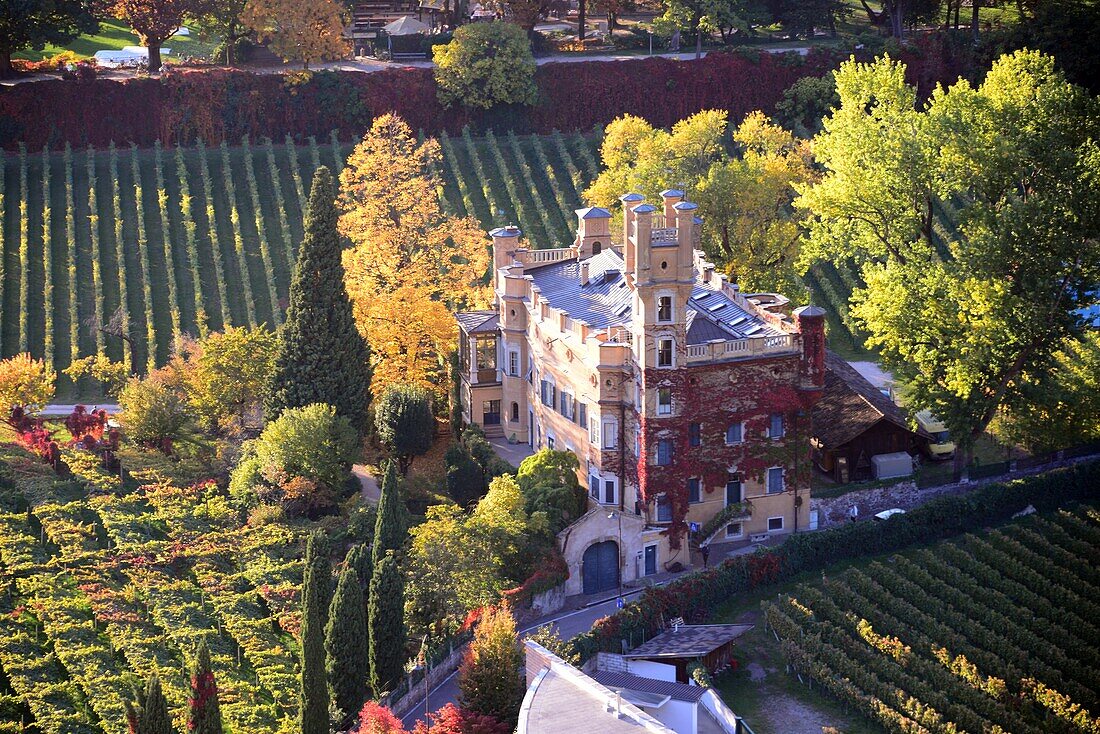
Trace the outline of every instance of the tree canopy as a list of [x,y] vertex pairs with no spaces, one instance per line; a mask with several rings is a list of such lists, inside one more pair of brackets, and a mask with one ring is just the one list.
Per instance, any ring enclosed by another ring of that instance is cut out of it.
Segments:
[[407,123],[391,113],[376,118],[370,130],[353,150],[341,174],[340,229],[353,245],[342,255],[357,326],[374,350],[374,395],[381,395],[389,385],[402,383],[429,388],[441,400],[446,368],[444,355],[453,348],[456,329],[452,311],[487,306],[489,294],[485,284],[489,257],[487,237],[474,219],[449,216],[442,211],[437,194],[443,185],[437,169],[442,157],[436,140],[417,141]]
[[396,456],[402,475],[407,474],[414,458],[429,451],[434,440],[436,423],[432,410],[430,393],[426,389],[409,385],[390,385],[375,406],[375,425],[378,438]]
[[3,419],[8,419],[16,409],[20,409],[26,414],[36,414],[53,399],[56,379],[55,373],[45,361],[32,358],[27,352],[0,361],[0,409]]
[[277,355],[265,402],[265,421],[275,420],[286,409],[318,403],[330,404],[361,433],[367,429],[371,378],[369,348],[356,328],[351,305],[344,283],[344,271],[340,260],[342,247],[337,227],[334,181],[327,168],[321,166],[314,177],[305,224],[305,236],[300,247],[290,290],[290,301],[284,324],[279,332]]
[[311,0],[304,2],[297,0],[248,0],[242,16],[243,23],[256,31],[259,38],[267,42],[270,50],[287,61],[301,61],[305,70],[310,64],[325,60],[344,57],[348,51],[348,44],[344,37],[346,9],[336,0]]
[[537,97],[537,87],[534,80],[535,62],[528,37],[521,27],[512,22],[496,21],[487,23],[475,23],[462,26],[456,30],[450,43],[434,47],[435,74],[440,102],[447,108],[457,104],[468,108],[487,109],[500,104],[534,104]]
[[868,64],[847,61],[836,74],[840,103],[814,142],[815,156],[826,172],[820,182],[803,188],[797,204],[810,213],[803,258],[853,258],[862,264],[866,287],[854,291],[852,314],[869,334],[869,345],[880,348],[883,362],[909,390],[912,403],[941,416],[961,448],[959,462],[1000,409],[1028,404],[1027,382],[1053,369],[1059,349],[1073,349],[1085,329],[1078,310],[1093,302],[1100,277],[1100,139],[1097,101],[1066,81],[1049,56],[1021,50],[997,60],[979,87],[962,80],[948,89],[938,88],[924,108],[917,108],[915,90],[904,82],[904,67],[887,57]]
[[98,20],[95,13],[96,4],[91,0],[6,0],[0,7],[0,79],[12,75],[11,54],[26,49],[42,50],[47,44],[64,45],[82,34],[94,32],[98,27]]
[[525,688],[523,680],[523,657],[517,644],[515,622],[510,610],[505,607],[488,607],[476,628],[473,640],[459,670],[458,682],[462,707],[477,713],[490,716],[510,726],[516,723]]

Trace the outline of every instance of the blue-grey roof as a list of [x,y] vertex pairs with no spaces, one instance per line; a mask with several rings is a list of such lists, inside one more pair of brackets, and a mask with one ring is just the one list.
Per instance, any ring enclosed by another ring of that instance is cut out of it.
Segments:
[[627,203],[631,203],[640,201],[644,201],[644,196],[640,194],[636,193],[628,193],[619,197],[621,202]]
[[693,202],[681,201],[674,205],[673,204],[673,208],[678,211],[685,211],[694,210],[698,208],[697,204]]
[[671,197],[676,197],[683,198],[685,194],[682,190],[674,189],[667,189],[660,192],[661,196],[666,198]]
[[468,334],[496,332],[499,328],[499,315],[497,311],[487,310],[457,312],[455,317],[463,331]]
[[698,702],[706,693],[707,688],[673,681],[667,681],[637,676],[632,674],[610,671],[598,671],[592,677],[600,684],[613,690],[629,691],[667,696],[674,700],[692,703]]
[[587,208],[574,210],[580,219],[610,218],[611,214],[608,210],[600,207],[589,207]]
[[522,231],[517,227],[513,225],[511,225],[504,227],[499,227],[492,230],[488,233],[492,237],[518,237],[522,235]]
[[[526,271],[550,306],[566,311],[573,319],[585,321],[591,328],[599,329],[630,324],[633,295],[623,276],[624,263],[620,254],[611,248],[588,259],[589,279],[587,284],[580,284],[580,264],[574,259],[543,265]],[[775,335],[779,332],[756,314],[739,306],[723,293],[712,290],[700,282],[695,287],[686,307],[688,345],[703,344],[716,339],[727,340],[751,336]]]
[[657,207],[651,204],[642,204],[632,209],[633,213],[649,213],[657,211]]

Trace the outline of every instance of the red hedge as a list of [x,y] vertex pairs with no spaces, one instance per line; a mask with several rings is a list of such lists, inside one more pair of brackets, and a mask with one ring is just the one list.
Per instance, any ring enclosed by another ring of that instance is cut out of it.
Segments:
[[[294,74],[262,74],[226,69],[168,71],[159,79],[71,81],[53,80],[0,88],[0,147],[12,149],[22,140],[32,150],[63,144],[105,146],[110,142],[148,146],[157,141],[189,145],[201,138],[208,144],[239,140],[243,135],[268,136],[279,142],[288,133],[297,138],[326,136],[335,128],[345,140],[362,134],[376,115],[395,110],[413,127],[434,135],[444,129],[453,134],[469,123],[474,128],[514,129],[517,133],[588,130],[625,113],[640,115],[656,125],[667,126],[701,109],[728,109],[734,122],[756,108],[770,114],[785,89],[802,76],[823,74],[836,67],[844,55],[826,51],[802,58],[794,55],[713,53],[698,62],[651,58],[623,61],[544,64],[535,73],[541,97],[536,107],[505,106],[482,113],[442,108],[437,99],[431,69],[401,68],[374,73],[319,72],[306,79]],[[956,78],[948,70],[955,64],[938,49],[928,49],[909,59],[911,77],[926,94],[932,82]]]

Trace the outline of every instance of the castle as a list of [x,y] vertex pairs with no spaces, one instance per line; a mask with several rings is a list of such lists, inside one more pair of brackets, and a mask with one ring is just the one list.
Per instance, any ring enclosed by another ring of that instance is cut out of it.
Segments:
[[681,191],[666,190],[660,209],[637,194],[622,195],[623,222],[619,243],[612,237],[612,212],[595,206],[579,210],[577,236],[570,248],[526,249],[515,226],[492,230],[494,310],[459,313],[461,401],[465,420],[517,442],[576,453],[589,495],[589,512],[557,536],[571,572],[565,593],[596,593],[690,560],[690,543],[750,542],[807,528],[809,522],[810,410],[824,385],[824,310],[810,305],[789,312],[789,300],[777,294],[743,294],[697,250],[702,222]]

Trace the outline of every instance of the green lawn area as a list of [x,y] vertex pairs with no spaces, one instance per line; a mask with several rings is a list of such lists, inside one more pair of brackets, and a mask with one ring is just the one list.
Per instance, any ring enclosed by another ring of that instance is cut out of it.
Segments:
[[[97,33],[80,37],[65,47],[60,47],[49,45],[39,51],[27,50],[14,54],[14,58],[36,61],[53,56],[67,50],[72,51],[82,58],[92,57],[98,50],[119,50],[126,46],[140,45],[138,38],[126,24],[119,20],[111,19],[102,22]],[[199,40],[196,35],[174,37],[164,44],[173,51],[167,58],[177,57],[181,55],[204,56],[212,52],[217,43],[210,40]]]

